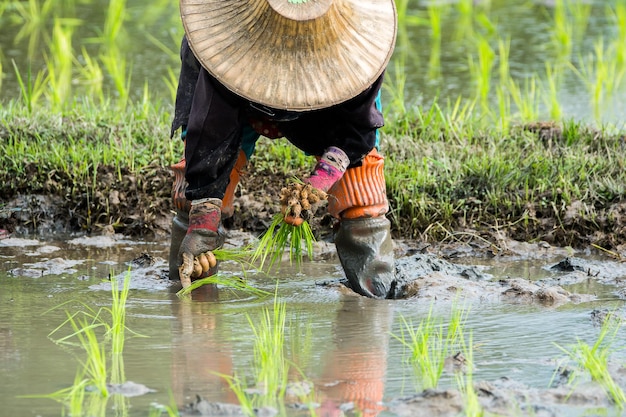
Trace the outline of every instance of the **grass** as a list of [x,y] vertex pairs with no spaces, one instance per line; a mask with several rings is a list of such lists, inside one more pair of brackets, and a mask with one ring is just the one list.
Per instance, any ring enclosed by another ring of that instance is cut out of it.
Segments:
[[605,318],[595,342],[591,345],[581,340],[568,348],[556,344],[557,347],[566,354],[568,359],[576,365],[577,372],[573,373],[569,383],[575,383],[580,377],[581,373],[585,373],[594,381],[600,385],[607,395],[620,410],[626,408],[626,395],[621,387],[612,377],[609,366],[611,355],[615,352],[614,343],[622,326],[622,320],[614,313],[609,313]]

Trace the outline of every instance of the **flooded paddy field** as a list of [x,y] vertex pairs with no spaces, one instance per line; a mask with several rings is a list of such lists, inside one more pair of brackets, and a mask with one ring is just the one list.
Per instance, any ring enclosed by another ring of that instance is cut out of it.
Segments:
[[[63,324],[75,312],[112,306],[111,279],[120,283],[130,277],[126,310],[126,338],[122,355],[106,366],[118,365],[119,384],[108,384],[109,397],[100,400],[90,415],[161,416],[159,406],[175,408],[180,415],[241,415],[237,393],[228,382],[231,376],[248,382],[246,393],[253,396],[263,389],[252,384],[255,374],[255,339],[264,316],[278,302],[285,306],[284,347],[290,370],[281,407],[271,406],[256,409],[256,415],[314,415],[445,416],[470,415],[469,398],[460,381],[473,385],[481,408],[489,415],[559,416],[620,415],[623,411],[607,392],[581,370],[572,381],[577,368],[565,352],[582,343],[594,346],[607,313],[623,319],[626,294],[626,263],[605,256],[538,244],[509,243],[507,254],[488,258],[469,246],[423,249],[409,242],[396,242],[397,272],[407,282],[401,299],[371,300],[356,295],[340,284],[343,276],[332,245],[318,242],[315,259],[296,268],[284,263],[276,274],[268,275],[249,268],[244,277],[251,287],[268,291],[267,297],[219,286],[203,286],[185,298],[175,295],[181,285],[166,279],[168,242],[127,239],[116,235],[89,238],[68,236],[63,239],[11,237],[0,240],[0,359],[2,416],[58,416],[68,412],[64,405],[44,396],[72,386],[86,356],[78,347],[58,342],[74,331]],[[430,316],[446,327],[454,309],[464,312],[463,336],[471,349],[451,348],[437,386],[426,390],[405,343],[409,323],[414,330]],[[622,327],[610,341],[609,373],[618,387],[626,389],[626,360]],[[240,264],[222,263],[223,274],[241,275]],[[251,237],[236,232],[226,244],[242,245]]]

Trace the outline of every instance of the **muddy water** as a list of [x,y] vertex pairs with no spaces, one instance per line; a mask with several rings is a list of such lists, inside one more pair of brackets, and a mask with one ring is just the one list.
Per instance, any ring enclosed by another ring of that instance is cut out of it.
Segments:
[[[506,256],[490,259],[465,255],[446,260],[432,253],[400,257],[401,274],[414,273],[408,299],[370,300],[354,295],[337,283],[343,277],[331,247],[321,245],[317,253],[322,260],[304,263],[301,269],[283,267],[279,274],[278,298],[286,303],[288,319],[287,351],[310,382],[318,415],[352,414],[355,407],[370,410],[363,415],[399,416],[422,415],[458,415],[464,405],[452,371],[445,371],[437,390],[423,391],[406,361],[406,351],[395,336],[401,335],[402,319],[417,325],[432,307],[435,316],[448,321],[452,305],[464,307],[468,313],[466,333],[472,332],[474,350],[473,381],[478,384],[481,402],[487,410],[502,415],[587,415],[595,413],[620,414],[598,387],[584,378],[575,386],[568,386],[553,372],[564,355],[554,343],[567,347],[579,339],[593,344],[599,330],[599,316],[612,309],[624,317],[626,266],[620,262],[562,250],[519,245]],[[190,299],[180,299],[175,293],[178,287],[165,278],[167,241],[139,241],[113,237],[86,238],[70,237],[47,241],[12,238],[0,240],[0,375],[1,416],[59,416],[64,408],[52,399],[21,397],[43,395],[71,386],[84,356],[79,350],[55,344],[53,340],[70,333],[66,328],[48,337],[66,318],[66,313],[111,305],[109,276],[124,277],[130,270],[131,290],[127,306],[127,327],[145,338],[128,333],[123,355],[124,381],[136,384],[110,387],[121,391],[106,401],[97,415],[148,416],[152,405],[174,403],[183,414],[207,412],[213,404],[237,404],[236,397],[218,373],[251,376],[253,337],[248,319],[258,323],[262,310],[273,305],[273,297],[257,297],[220,288],[200,290]],[[612,372],[622,389],[626,389],[625,356],[623,350],[612,354]],[[249,284],[273,293],[277,278],[250,270],[247,274]],[[224,274],[240,272],[238,265],[223,264]],[[620,330],[614,349],[624,348],[624,331]],[[200,395],[205,408],[186,409]],[[294,403],[284,414],[304,415]]]

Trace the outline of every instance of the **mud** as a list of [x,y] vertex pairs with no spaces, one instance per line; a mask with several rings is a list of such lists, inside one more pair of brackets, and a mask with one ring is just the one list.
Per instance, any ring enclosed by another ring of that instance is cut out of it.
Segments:
[[[0,206],[0,239],[9,235],[20,236],[33,235],[46,236],[74,233],[97,235],[123,234],[127,236],[163,238],[169,235],[172,216],[171,191],[173,175],[166,166],[149,166],[138,172],[106,166],[100,166],[93,184],[74,183],[66,174],[54,171],[49,172],[43,167],[32,164],[25,166],[26,175],[20,178],[10,177],[0,188],[3,197]],[[487,253],[498,254],[507,253],[509,240],[541,242],[554,246],[569,246],[580,249],[593,247],[605,249],[617,257],[626,256],[626,202],[607,203],[607,207],[591,207],[580,201],[575,201],[558,212],[530,202],[527,208],[528,221],[522,222],[510,221],[519,217],[519,213],[501,212],[498,219],[485,212],[482,229],[471,229],[461,221],[451,226],[448,244],[458,242],[471,245],[473,252],[479,249]],[[253,160],[248,166],[236,192],[234,216],[224,222],[228,228],[259,234],[264,231],[280,208],[278,202],[279,191],[289,178],[267,170],[256,170]],[[328,239],[332,234],[334,221],[321,206],[311,224],[318,239]],[[416,239],[421,230],[415,230],[410,219],[396,218],[392,224],[392,232],[395,239]],[[556,135],[550,130],[528,126],[530,130],[541,135]],[[305,176],[307,172],[299,171],[288,176]]]

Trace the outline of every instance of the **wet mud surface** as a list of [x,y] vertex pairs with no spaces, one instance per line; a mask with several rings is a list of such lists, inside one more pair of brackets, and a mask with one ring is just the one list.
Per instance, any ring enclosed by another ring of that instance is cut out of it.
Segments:
[[[587,312],[588,320],[598,327],[609,310],[626,319],[623,302],[626,298],[626,263],[610,257],[590,256],[589,252],[555,247],[542,243],[535,244],[507,241],[507,254],[489,255],[485,249],[459,243],[435,247],[412,241],[396,240],[397,301],[380,301],[381,303],[394,302],[441,305],[457,303],[479,306],[493,305],[532,306],[542,312],[569,306],[580,306]],[[530,386],[516,379],[516,375],[503,375],[498,379],[474,381],[474,385],[481,405],[488,413],[504,416],[522,415],[537,416],[586,415],[596,409],[614,409],[614,405],[599,384],[589,381],[573,386],[567,383],[570,370],[562,369],[549,387],[541,388]],[[20,279],[36,279],[50,275],[63,275],[89,280],[88,276],[82,277],[78,271],[84,269],[89,258],[98,258],[94,254],[84,257],[81,252],[106,248],[132,248],[136,241],[115,233],[96,237],[78,236],[66,239],[61,246],[52,241],[30,238],[6,237],[0,240],[0,252],[8,276]],[[462,393],[456,389],[436,389],[395,396],[381,405],[387,415],[404,416],[426,415],[431,416],[458,416],[466,406]],[[127,263],[132,277],[131,289],[158,291],[176,291],[180,284],[168,280],[166,259],[147,250]],[[184,415],[241,415],[241,409],[233,404],[199,398],[180,407]],[[320,290],[340,298],[361,298],[345,286],[340,278],[316,279],[315,284]],[[123,395],[137,396],[150,394],[154,390],[137,382],[110,388]],[[333,245],[326,241],[319,241],[315,249],[315,259],[336,262]],[[610,374],[622,389],[626,389],[626,367],[619,361],[611,365]],[[246,232],[232,231],[225,245],[236,247],[250,242],[255,236]],[[336,406],[336,410],[348,415],[354,411],[354,404],[346,402]],[[92,290],[109,290],[110,283],[103,281],[89,284]],[[532,264],[533,272],[522,273],[514,266],[524,262]],[[303,404],[288,404],[294,415],[302,415]],[[260,410],[258,415],[274,416],[278,411],[269,408]],[[457,353],[449,360],[463,367],[463,356]],[[612,301],[609,308],[603,301]]]

